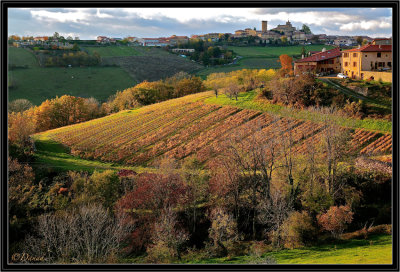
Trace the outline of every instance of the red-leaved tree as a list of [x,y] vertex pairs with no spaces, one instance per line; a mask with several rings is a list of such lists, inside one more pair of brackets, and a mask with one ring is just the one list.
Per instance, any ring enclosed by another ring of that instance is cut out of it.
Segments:
[[330,231],[335,238],[339,237],[340,234],[346,229],[347,225],[352,222],[354,213],[351,210],[349,206],[331,206],[327,212],[317,216],[318,222],[324,230]]

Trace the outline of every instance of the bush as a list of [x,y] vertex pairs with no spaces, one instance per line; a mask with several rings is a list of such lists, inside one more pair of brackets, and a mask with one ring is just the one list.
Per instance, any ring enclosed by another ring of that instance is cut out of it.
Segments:
[[174,250],[166,245],[164,242],[161,241],[157,243],[148,247],[146,251],[147,253],[146,262],[153,263],[170,263],[174,261],[175,257]]
[[308,213],[304,211],[300,213],[296,211],[291,213],[287,219],[284,222],[282,226],[282,231],[281,233],[284,247],[293,249],[304,246],[314,239],[316,234],[316,229],[313,225],[312,218]]
[[353,218],[353,213],[351,211],[349,206],[333,206],[325,213],[317,216],[318,222],[324,230],[330,231],[335,238],[338,238],[340,234],[342,234],[345,229],[347,224],[351,223]]

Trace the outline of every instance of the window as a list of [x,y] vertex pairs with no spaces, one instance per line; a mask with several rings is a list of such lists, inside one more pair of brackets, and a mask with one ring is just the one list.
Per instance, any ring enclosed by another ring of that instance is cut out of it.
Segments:
[[353,53],[353,57],[357,57],[357,53]]
[[391,67],[391,62],[389,62],[387,63],[388,67]]
[[344,53],[344,57],[347,57],[345,58],[349,57],[349,54],[348,53]]
[[383,62],[379,62],[378,65],[378,67],[385,67],[385,63]]
[[353,67],[357,67],[357,62],[353,62]]
[[348,62],[345,62],[344,65],[346,68],[348,66]]
[[381,53],[379,51],[377,54],[378,59],[379,58],[381,57]]
[[364,56],[367,57],[367,55]]

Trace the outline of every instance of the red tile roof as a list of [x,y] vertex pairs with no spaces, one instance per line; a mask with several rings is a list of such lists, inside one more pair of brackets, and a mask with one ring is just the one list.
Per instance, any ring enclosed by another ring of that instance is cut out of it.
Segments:
[[333,49],[327,50],[324,52],[320,52],[312,55],[303,59],[300,59],[295,61],[296,63],[305,62],[317,62],[325,60],[330,59],[341,56],[341,52],[339,47]]
[[392,45],[376,45],[368,44],[364,46],[361,46],[363,47],[348,50],[342,51],[342,53],[353,52],[391,52],[392,50]]

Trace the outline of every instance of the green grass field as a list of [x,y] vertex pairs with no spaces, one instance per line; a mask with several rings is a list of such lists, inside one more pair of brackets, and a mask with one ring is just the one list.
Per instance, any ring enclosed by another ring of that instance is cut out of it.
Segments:
[[[295,45],[297,46],[275,47],[243,47],[231,46],[227,48],[233,51],[242,58],[239,59],[236,64],[230,65],[219,66],[211,67],[207,67],[196,72],[196,76],[197,75],[203,78],[212,73],[229,72],[237,70],[246,69],[279,69],[281,66],[279,62],[279,56],[283,54],[287,54],[291,56],[299,56],[301,53],[302,45]],[[334,48],[333,46],[321,45],[305,45],[306,51],[320,51],[324,48],[329,49]]]
[[94,97],[100,101],[105,102],[110,95],[115,94],[117,90],[123,90],[136,84],[126,71],[119,67],[82,67],[64,68],[58,67],[44,68],[37,67],[25,69],[16,69],[9,72],[9,80],[11,80],[13,87],[9,88],[9,101],[22,98],[27,99],[37,106],[45,100],[66,94],[81,97]]
[[[296,110],[279,105],[270,103],[268,101],[256,99],[257,94],[255,90],[247,93],[240,93],[237,101],[222,94],[217,97],[213,96],[208,98],[203,101],[206,103],[224,105],[229,105],[239,107],[239,108],[256,110],[280,115],[293,117],[297,119],[308,120],[318,122],[321,117],[319,113],[313,112],[306,110]],[[356,119],[340,117],[335,117],[338,124],[345,127],[354,128],[361,128],[383,132],[392,132],[392,122],[384,120],[374,119]]]
[[[279,264],[392,264],[392,236],[385,234],[371,236],[366,240],[353,239],[346,241],[341,241],[336,244],[332,244],[288,250],[289,249],[265,253],[261,256],[265,257],[268,256],[273,258]],[[237,256],[239,257],[227,258],[217,258],[187,261],[187,263],[217,263],[240,264],[250,263],[254,257],[248,256]]]
[[[227,50],[232,50],[238,55],[245,57],[254,57],[275,58],[279,58],[280,55],[285,54],[290,56],[301,55],[301,52],[303,45],[293,45],[295,46],[273,47],[256,47],[258,46],[250,47],[245,47],[229,46]],[[306,51],[321,51],[323,48],[330,49],[334,48],[334,46],[324,45],[304,45]]]
[[39,66],[37,60],[34,55],[34,54],[27,50],[22,48],[10,47],[8,47],[8,51],[9,57],[8,62],[9,60],[9,65],[18,66],[24,66],[33,67],[37,67]]
[[134,48],[135,47],[127,46],[107,46],[105,47],[83,47],[83,49],[85,49],[90,53],[88,54],[92,54],[95,52],[99,53],[101,57],[110,57],[129,56],[142,55],[142,53]]

